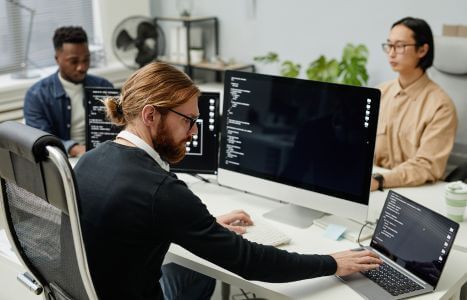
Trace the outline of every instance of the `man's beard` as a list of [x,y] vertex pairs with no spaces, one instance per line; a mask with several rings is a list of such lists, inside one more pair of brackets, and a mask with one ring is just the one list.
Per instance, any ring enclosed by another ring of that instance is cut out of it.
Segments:
[[172,164],[176,163],[180,161],[185,157],[186,151],[186,142],[191,141],[191,136],[177,143],[173,138],[169,131],[167,130],[166,123],[164,118],[162,118],[157,130],[156,136],[153,140],[154,148],[163,159],[169,163]]

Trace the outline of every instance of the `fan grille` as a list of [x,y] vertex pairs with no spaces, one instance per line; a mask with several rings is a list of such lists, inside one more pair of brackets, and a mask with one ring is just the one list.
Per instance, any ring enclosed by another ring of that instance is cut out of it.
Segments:
[[165,37],[161,28],[155,24],[154,20],[150,18],[142,16],[132,16],[121,21],[116,27],[113,33],[112,42],[113,51],[118,60],[127,67],[133,69],[137,69],[153,61],[159,56],[164,54],[165,50]]

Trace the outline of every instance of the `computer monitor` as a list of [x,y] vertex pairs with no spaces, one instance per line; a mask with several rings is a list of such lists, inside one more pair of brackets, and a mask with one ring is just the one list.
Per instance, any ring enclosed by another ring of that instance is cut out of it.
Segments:
[[98,145],[108,140],[113,140],[121,130],[121,128],[112,124],[106,117],[105,111],[105,107],[102,101],[106,98],[112,96],[120,96],[120,90],[115,88],[93,87],[86,87],[85,90],[86,104],[85,109],[86,117],[85,115],[86,137],[86,150],[88,151],[94,148]]
[[198,130],[198,134],[192,137],[192,141],[187,143],[186,148],[186,156],[179,163],[171,165],[171,171],[176,172],[199,174],[217,174],[218,168],[219,134],[220,127],[219,124],[220,119],[219,114],[220,93],[216,92],[202,92],[198,100],[198,105],[200,116],[197,122]]
[[374,149],[380,99],[380,92],[376,89],[234,71],[226,71],[225,82],[219,168],[218,181],[221,185],[229,186],[292,204],[292,215],[288,216],[284,207],[280,209],[279,215],[290,221],[296,220],[299,227],[309,226],[313,221],[308,219],[307,208],[348,218],[362,222],[366,220],[367,216]]
[[[171,171],[199,174],[217,174],[218,164],[219,134],[219,108],[220,94],[217,92],[202,92],[199,98],[198,107],[199,105],[200,116],[197,122],[198,130],[198,135],[194,136],[191,142],[187,143],[187,153],[185,157],[181,162],[171,165]],[[110,88],[104,88],[88,87],[86,91],[86,149],[89,150],[108,140],[114,140],[122,128],[114,125],[106,118],[105,107],[102,101],[109,96],[119,96],[121,90]]]

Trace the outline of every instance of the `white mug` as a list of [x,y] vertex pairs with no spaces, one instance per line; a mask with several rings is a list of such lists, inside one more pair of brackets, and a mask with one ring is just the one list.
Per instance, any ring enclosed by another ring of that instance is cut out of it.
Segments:
[[452,182],[446,185],[445,190],[445,194],[446,210],[448,218],[449,218],[457,222],[462,222],[464,219],[465,210],[467,205],[467,184],[460,181],[455,181],[457,182]]

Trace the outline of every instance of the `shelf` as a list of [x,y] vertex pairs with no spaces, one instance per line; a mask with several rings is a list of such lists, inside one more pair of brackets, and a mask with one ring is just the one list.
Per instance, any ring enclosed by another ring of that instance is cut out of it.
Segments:
[[[193,78],[193,71],[196,69],[215,71],[216,81],[220,82],[222,77],[222,72],[228,70],[234,70],[251,69],[253,73],[256,67],[252,64],[225,64],[217,62],[212,63],[208,62],[192,63],[190,55],[191,46],[190,33],[192,26],[200,26],[200,24],[196,24],[194,23],[209,22],[212,27],[213,31],[213,42],[212,46],[213,57],[219,57],[219,26],[217,17],[159,17],[153,18],[156,26],[158,22],[169,21],[181,22],[186,29],[181,38],[185,39],[183,44],[179,42],[179,31],[176,32],[176,43],[171,43],[171,45],[175,44],[174,51],[171,49],[171,54],[163,57],[160,57],[159,60],[176,66],[182,67],[189,77]],[[181,56],[185,59],[172,60],[168,58],[176,58]],[[208,49],[203,49],[206,54]]]
[[[254,70],[255,66],[252,64],[244,64],[240,63],[230,64],[223,64],[206,62],[202,62],[200,63],[190,64],[191,68],[210,70],[214,71],[218,71],[235,70],[250,69]],[[188,64],[180,62],[163,59],[159,59],[159,61],[182,67],[186,67],[189,65]]]
[[217,19],[216,17],[195,17],[191,16],[189,17],[156,17],[157,20],[164,21],[169,21],[188,22],[196,22],[213,21]]
[[238,63],[232,64],[222,64],[216,63],[202,62],[200,63],[192,64],[192,68],[193,67],[201,69],[205,69],[217,71],[233,70],[237,70],[250,68],[254,70],[254,65],[250,64],[242,64]]

